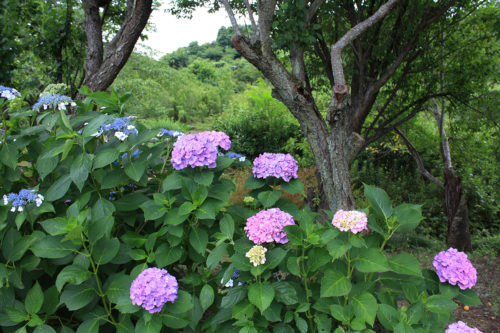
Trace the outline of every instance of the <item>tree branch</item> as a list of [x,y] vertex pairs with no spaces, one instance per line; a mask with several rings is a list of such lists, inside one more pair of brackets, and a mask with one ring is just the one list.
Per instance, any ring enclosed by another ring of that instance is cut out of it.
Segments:
[[243,35],[240,30],[233,11],[227,0],[221,0],[228,15],[234,30],[236,35],[242,36]]
[[258,30],[253,14],[253,12],[250,5],[248,0],[244,0],[244,3],[247,9],[248,14],[250,19],[253,32],[252,33],[252,41],[255,41],[258,37]]
[[307,17],[307,22],[310,23],[312,19],[315,15],[319,8],[322,4],[325,1],[323,0],[314,0],[310,6],[308,10]]

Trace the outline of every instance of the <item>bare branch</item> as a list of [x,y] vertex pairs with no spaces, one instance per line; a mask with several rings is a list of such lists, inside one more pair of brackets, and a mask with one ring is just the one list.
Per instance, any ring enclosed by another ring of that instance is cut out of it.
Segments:
[[399,0],[389,0],[383,5],[371,16],[351,29],[339,40],[331,47],[331,59],[334,77],[335,84],[340,85],[346,85],[343,70],[341,55],[342,50],[354,40],[357,38],[369,28],[375,24],[388,14],[392,8]]
[[408,149],[415,160],[417,164],[417,167],[420,173],[427,179],[443,188],[444,188],[444,184],[440,180],[435,177],[426,169],[420,156],[417,150],[416,149],[405,135],[396,127],[395,126],[394,130],[403,140]]
[[258,30],[253,14],[253,12],[250,5],[248,0],[244,0],[244,3],[247,9],[248,14],[250,19],[253,32],[252,35],[252,41],[256,40],[258,37]]
[[318,10],[321,5],[324,1],[325,0],[314,0],[312,4],[310,6],[307,15],[307,22],[311,22],[312,19]]
[[226,11],[228,15],[234,30],[236,35],[243,36],[242,32],[240,30],[233,11],[227,0],[220,0],[223,4]]

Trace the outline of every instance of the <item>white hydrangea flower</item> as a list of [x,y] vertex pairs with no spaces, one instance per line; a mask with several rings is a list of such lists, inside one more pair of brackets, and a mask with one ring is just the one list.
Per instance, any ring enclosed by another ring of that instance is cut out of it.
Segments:
[[119,140],[123,141],[129,136],[125,134],[125,133],[117,131],[116,133],[115,131],[115,138],[116,136]]

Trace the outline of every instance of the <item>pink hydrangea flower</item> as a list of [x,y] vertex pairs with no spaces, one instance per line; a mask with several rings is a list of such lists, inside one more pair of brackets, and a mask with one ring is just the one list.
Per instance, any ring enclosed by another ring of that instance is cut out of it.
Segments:
[[451,248],[446,251],[442,251],[436,255],[432,264],[435,267],[441,282],[447,281],[452,285],[458,285],[462,290],[471,288],[476,284],[477,278],[477,272],[465,253],[458,251],[453,248]]
[[291,215],[282,211],[278,208],[271,208],[273,209],[263,210],[251,217],[247,219],[246,225],[244,229],[248,238],[256,244],[258,244],[274,242],[283,244],[288,242],[286,233],[282,228],[288,225],[294,225],[295,223]]
[[151,313],[160,312],[164,304],[168,301],[173,303],[177,299],[178,285],[176,278],[168,273],[166,269],[153,268],[149,268],[141,272],[137,278],[132,282],[130,290],[130,297],[133,304],[141,306]]
[[171,162],[174,168],[178,170],[183,169],[190,165],[193,168],[199,166],[207,166],[210,168],[215,168],[218,154],[217,146],[227,150],[231,148],[231,142],[228,136],[224,132],[208,131],[194,134],[190,134],[179,137],[175,143],[173,148]]
[[297,161],[289,154],[263,153],[257,157],[254,161],[254,166],[252,170],[255,178],[264,178],[271,177],[281,178],[287,182],[294,178],[298,178],[297,173],[298,168]]
[[333,225],[342,231],[349,231],[355,234],[364,230],[368,230],[367,224],[368,220],[366,215],[364,212],[356,211],[348,211],[340,210],[335,213],[332,222]]
[[458,322],[448,325],[450,326],[446,329],[445,333],[482,333],[479,329],[470,327],[463,322],[462,321],[458,321]]

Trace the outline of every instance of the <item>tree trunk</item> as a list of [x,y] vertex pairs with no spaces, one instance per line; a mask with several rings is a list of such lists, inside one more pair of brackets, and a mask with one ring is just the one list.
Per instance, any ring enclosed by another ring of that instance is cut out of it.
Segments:
[[[82,0],[85,14],[85,29],[87,37],[87,56],[85,66],[85,77],[84,84],[93,91],[102,91],[107,89],[113,82],[116,77],[127,61],[134,48],[136,43],[147,23],[152,11],[152,0],[127,0],[127,13],[123,23],[120,29],[111,42],[104,47],[102,37],[102,27],[105,17],[101,17],[99,9],[109,1],[87,0]],[[76,98],[83,99],[80,95]]]
[[468,210],[464,192],[461,183],[461,179],[455,175],[452,169],[446,168],[444,169],[445,201],[445,206],[446,214],[448,217],[448,229],[446,241],[448,246],[456,249],[460,251],[472,251],[470,236]]

